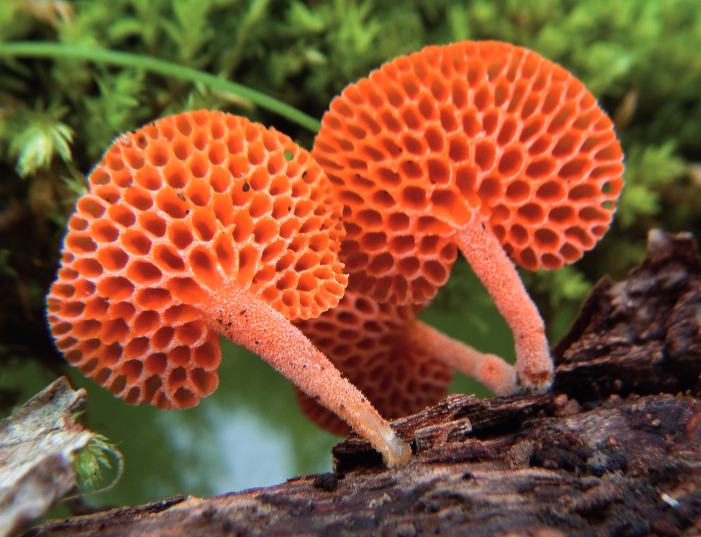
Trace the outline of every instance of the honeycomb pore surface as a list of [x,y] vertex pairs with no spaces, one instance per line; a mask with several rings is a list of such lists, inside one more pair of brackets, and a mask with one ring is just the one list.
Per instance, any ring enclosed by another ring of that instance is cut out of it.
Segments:
[[337,256],[342,236],[341,205],[334,200],[331,183],[313,159],[286,136],[245,119],[219,112],[195,111],[161,119],[116,140],[89,176],[89,192],[78,200],[64,240],[61,268],[47,298],[48,321],[57,346],[71,363],[129,403],[147,402],[163,408],[192,406],[218,386],[216,370],[221,360],[220,344],[207,310],[208,298],[232,285],[259,297],[290,319],[313,317],[338,303],[347,281]]
[[384,302],[426,304],[446,281],[457,253],[452,234],[463,225],[482,223],[489,226],[513,261],[528,269],[555,269],[577,260],[600,239],[609,226],[622,185],[623,155],[611,122],[590,93],[568,71],[531,51],[504,43],[484,41],[428,47],[416,53],[393,60],[346,89],[333,102],[324,117],[312,154],[328,175],[343,205],[347,234],[340,253],[349,275],[349,288]]

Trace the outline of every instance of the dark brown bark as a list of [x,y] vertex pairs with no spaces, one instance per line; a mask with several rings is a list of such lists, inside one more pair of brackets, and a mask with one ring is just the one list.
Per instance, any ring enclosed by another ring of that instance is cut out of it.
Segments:
[[26,534],[34,536],[121,535],[382,535],[407,537],[426,534],[487,535],[675,536],[701,534],[701,261],[691,237],[652,232],[648,259],[623,282],[600,281],[587,300],[572,330],[553,350],[558,365],[554,389],[549,394],[480,399],[469,396],[453,396],[422,413],[393,423],[401,436],[410,441],[417,455],[404,467],[387,471],[367,443],[353,435],[334,448],[336,473],[298,477],[278,486],[241,492],[205,500],[176,498],[155,504],[51,522]]

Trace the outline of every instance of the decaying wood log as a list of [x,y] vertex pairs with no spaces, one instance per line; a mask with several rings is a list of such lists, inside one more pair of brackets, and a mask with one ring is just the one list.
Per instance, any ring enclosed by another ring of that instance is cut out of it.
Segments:
[[558,366],[554,389],[582,401],[599,400],[615,392],[623,396],[630,394],[676,393],[690,389],[700,392],[699,375],[701,371],[701,266],[695,243],[690,235],[672,236],[654,229],[650,234],[647,257],[641,266],[633,271],[628,280],[616,283],[607,278],[602,279],[591,292],[571,330],[552,350]]
[[571,332],[553,349],[558,368],[552,393],[479,400],[471,396],[455,395],[419,414],[394,422],[400,436],[411,442],[416,455],[406,466],[388,471],[368,443],[354,435],[334,447],[335,473],[297,477],[284,484],[206,499],[180,497],[140,507],[122,509],[48,523],[24,534],[28,536],[129,535],[380,535],[408,537],[427,534],[556,536],[561,535],[681,536],[701,533],[701,262],[691,236],[651,232],[648,258],[627,280],[617,283],[604,279],[593,290]]

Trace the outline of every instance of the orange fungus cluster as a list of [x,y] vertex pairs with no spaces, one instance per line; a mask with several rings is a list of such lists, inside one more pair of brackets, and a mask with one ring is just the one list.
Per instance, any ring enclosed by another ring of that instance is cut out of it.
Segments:
[[238,117],[219,112],[196,111],[160,119],[134,133],[119,136],[89,176],[89,192],[79,199],[63,245],[61,268],[47,298],[49,324],[57,346],[72,364],[130,403],[150,402],[161,408],[192,406],[218,386],[217,368],[221,358],[219,339],[221,315],[207,307],[214,297],[225,297],[231,288],[250,293],[290,319],[313,317],[338,303],[347,282],[337,255],[342,234],[340,205],[333,200],[331,183],[310,156],[284,135]]
[[579,259],[607,231],[622,185],[622,152],[610,120],[581,82],[561,67],[531,51],[504,43],[486,41],[427,47],[420,52],[395,59],[344,90],[330,105],[312,153],[333,182],[337,197],[343,204],[347,235],[340,254],[350,278],[349,288],[384,302],[426,304],[447,280],[456,255],[455,231],[476,221],[489,227],[511,259],[528,270],[555,269]]
[[[294,382],[303,410],[317,423],[335,432],[347,432],[349,423],[381,451],[388,465],[403,464],[412,453],[370,403],[389,419],[418,411],[442,397],[455,369],[481,380],[499,394],[548,390],[554,371],[542,320],[513,267],[556,269],[577,260],[607,232],[622,187],[623,155],[611,122],[582,83],[561,67],[526,49],[488,40],[432,47],[395,59],[344,90],[329,106],[311,155],[278,132],[225,113],[197,111],[164,118],[117,139],[89,177],[89,192],[79,199],[64,242],[61,268],[47,298],[49,324],[57,346],[72,364],[130,403],[150,402],[161,408],[190,407],[217,388],[220,357],[219,333],[254,351]],[[419,322],[413,314],[430,302],[447,279],[460,249],[513,331],[517,358],[514,368],[496,356],[483,354]]]

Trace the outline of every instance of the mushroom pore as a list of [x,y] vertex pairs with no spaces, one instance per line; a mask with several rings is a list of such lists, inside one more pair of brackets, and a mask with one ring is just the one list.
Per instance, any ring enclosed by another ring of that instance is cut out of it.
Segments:
[[358,390],[352,386],[289,320],[313,318],[339,302],[347,282],[337,255],[342,235],[341,208],[324,173],[307,152],[280,133],[238,117],[220,112],[197,111],[164,118],[116,139],[89,177],[89,192],[78,200],[63,245],[61,267],[47,298],[48,321],[56,343],[70,363],[131,404],[146,402],[161,408],[189,408],[216,389],[221,355],[218,333],[258,354],[306,393],[343,418],[380,451],[389,465],[405,461],[411,453]]
[[601,238],[609,226],[622,185],[623,155],[611,122],[584,85],[563,68],[526,49],[503,43],[486,41],[427,47],[419,52],[393,60],[347,88],[332,103],[324,118],[312,154],[333,183],[337,198],[344,204],[343,218],[347,233],[339,255],[349,275],[349,289],[389,304],[427,304],[447,280],[458,249],[464,254],[514,332],[519,380],[525,390],[546,390],[552,381],[553,367],[541,318],[515,270],[514,262],[528,269],[555,269],[577,260]]

